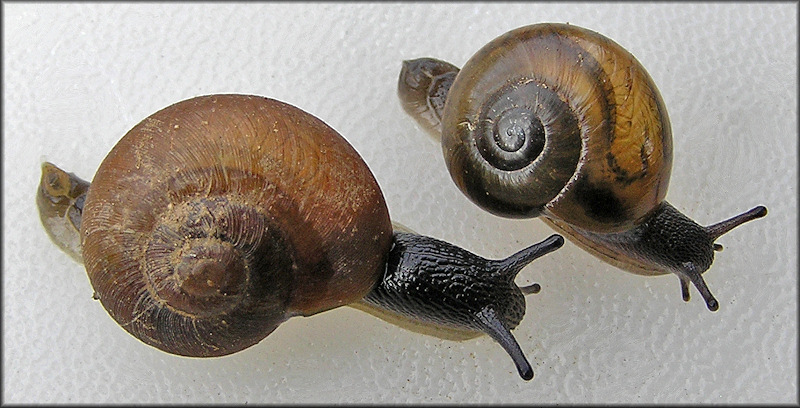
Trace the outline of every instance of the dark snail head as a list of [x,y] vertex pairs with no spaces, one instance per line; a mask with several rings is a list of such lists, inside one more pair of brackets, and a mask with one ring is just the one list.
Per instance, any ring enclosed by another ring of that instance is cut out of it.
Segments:
[[522,377],[529,380],[534,374],[510,331],[521,321],[525,306],[523,294],[538,291],[538,285],[519,289],[512,280],[528,262],[561,246],[564,239],[557,235],[501,261],[490,261],[434,238],[393,231],[384,198],[371,172],[357,153],[338,133],[310,114],[285,103],[261,97],[241,95],[209,95],[180,102],[151,115],[126,134],[104,160],[91,184],[46,162],[36,200],[47,233],[77,260],[84,262],[96,297],[121,326],[144,342],[169,353],[197,357],[227,355],[257,343],[291,316],[308,316],[343,305],[359,305],[371,311],[474,336],[485,332],[498,341],[512,356]]
[[523,379],[530,380],[533,376],[533,370],[511,332],[521,321],[525,312],[525,294],[537,293],[541,287],[537,284],[519,288],[513,280],[525,266],[535,259],[561,247],[564,241],[560,235],[554,235],[505,259],[499,260],[489,260],[473,254],[449,243],[428,237],[396,231],[392,249],[389,253],[386,272],[376,288],[366,296],[365,302],[423,323],[447,327],[452,329],[486,333],[501,345],[511,357]]
[[[472,201],[489,212],[506,217],[533,217],[541,215],[546,222],[601,259],[632,272],[651,275],[675,272],[681,278],[683,298],[688,299],[686,283],[691,280],[704,295],[711,310],[717,308],[700,275],[710,266],[719,232],[708,232],[664,202],[672,166],[672,134],[666,107],[652,79],[635,57],[616,43],[595,32],[567,24],[538,24],[515,29],[487,43],[460,70],[447,62],[426,58],[404,62],[397,90],[406,111],[440,136],[445,160],[454,182]],[[766,214],[766,208],[758,206],[729,224],[730,228]]]

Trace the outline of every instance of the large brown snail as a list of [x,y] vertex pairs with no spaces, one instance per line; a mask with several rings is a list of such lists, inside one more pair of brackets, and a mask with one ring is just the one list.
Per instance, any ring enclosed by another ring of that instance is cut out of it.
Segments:
[[524,294],[537,292],[538,284],[521,288],[513,282],[518,272],[532,260],[560,247],[564,241],[558,234],[502,260],[488,260],[440,240],[393,229],[384,198],[369,168],[345,139],[319,119],[291,105],[262,97],[243,95],[209,95],[182,101],[149,116],[127,133],[102,162],[91,184],[46,162],[37,196],[41,219],[51,237],[60,247],[85,265],[97,299],[123,328],[145,343],[170,353],[197,357],[220,356],[242,350],[262,340],[282,322],[294,316],[308,316],[344,305],[354,305],[421,324],[473,335],[488,333],[511,355],[522,378],[531,379],[534,373],[511,332],[520,322],[525,312]]
[[697,288],[712,312],[719,307],[701,275],[712,263],[715,252],[723,248],[713,241],[740,224],[767,215],[762,205],[725,221],[703,228],[665,201],[672,163],[672,134],[666,107],[651,77],[633,55],[611,40],[595,32],[568,24],[538,24],[515,29],[491,41],[477,52],[460,70],[451,64],[428,57],[404,62],[397,86],[404,109],[440,140],[450,175],[460,190],[481,208],[504,217],[541,217],[546,223],[595,256],[619,268],[641,275],[675,274],[679,277],[683,299],[689,301],[689,282]]

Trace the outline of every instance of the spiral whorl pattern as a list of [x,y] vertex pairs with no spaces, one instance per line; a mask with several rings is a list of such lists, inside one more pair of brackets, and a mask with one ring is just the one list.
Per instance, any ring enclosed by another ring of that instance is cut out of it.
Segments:
[[359,300],[374,286],[391,243],[391,226],[383,197],[369,169],[351,146],[335,131],[316,118],[292,106],[265,98],[241,95],[212,95],[183,101],[155,113],[133,128],[112,150],[101,165],[89,189],[81,229],[85,264],[97,296],[111,315],[124,328],[143,341],[170,353],[192,356],[213,356],[233,353],[258,342],[291,316],[312,314]]
[[[241,302],[249,302],[272,294],[274,298],[287,301],[291,281],[275,271],[292,267],[291,244],[280,233],[275,222],[267,215],[243,203],[236,203],[223,196],[203,197],[181,203],[167,210],[155,226],[144,253],[146,285],[151,288],[154,299],[175,312],[194,317],[208,317],[229,313],[238,307]],[[260,296],[248,295],[247,288],[259,290]],[[269,275],[263,273],[251,275],[252,270],[270,271]]]
[[648,213],[665,196],[671,165],[671,135],[666,110],[657,89],[644,69],[633,56],[611,40],[589,30],[562,24],[538,24],[513,30],[492,41],[476,53],[459,72],[449,92],[443,115],[443,149],[450,172],[457,185],[478,205],[496,214],[511,217],[530,217],[545,213],[587,229],[606,232],[625,229]]

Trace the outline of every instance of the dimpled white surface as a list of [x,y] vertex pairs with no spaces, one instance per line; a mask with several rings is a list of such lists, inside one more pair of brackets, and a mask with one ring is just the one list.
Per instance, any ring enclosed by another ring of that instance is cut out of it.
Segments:
[[[3,403],[72,402],[222,402],[245,403],[313,402],[722,403],[759,402],[797,403],[797,4],[790,4],[415,4],[42,4],[4,3],[3,8],[3,171]],[[542,293],[528,297],[526,317],[514,332],[536,371],[533,381],[522,382],[505,352],[487,336],[459,343],[409,332],[347,306],[309,318],[294,318],[253,348],[223,358],[193,359],[171,356],[141,343],[122,330],[94,300],[84,269],[52,245],[40,226],[34,200],[42,160],[49,160],[89,180],[112,145],[141,119],[170,104],[197,95],[228,92],[264,95],[291,103],[324,120],[348,139],[370,166],[384,192],[393,219],[421,233],[446,239],[486,257],[501,258],[552,233],[540,220],[507,220],[485,213],[462,196],[448,176],[439,147],[402,111],[395,92],[401,60],[431,55],[461,65],[486,42],[511,29],[536,22],[567,22],[602,32],[632,52],[653,76],[669,109],[674,136],[674,166],[667,200],[701,224],[709,224],[763,203],[769,210],[768,217],[738,228],[718,241],[725,246],[705,278],[721,304],[718,313],[709,312],[694,288],[691,302],[683,303],[675,276],[648,278],[625,273],[600,262],[570,243],[523,270],[518,283],[540,282]]]

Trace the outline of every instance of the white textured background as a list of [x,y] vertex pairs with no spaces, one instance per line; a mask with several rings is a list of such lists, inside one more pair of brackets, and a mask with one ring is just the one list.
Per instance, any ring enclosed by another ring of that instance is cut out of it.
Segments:
[[[3,3],[3,402],[469,402],[574,403],[797,402],[797,6],[793,4],[476,4],[35,4]],[[524,270],[519,282],[540,281],[544,291],[529,298],[526,318],[514,332],[537,372],[533,382],[522,382],[504,351],[487,337],[459,343],[411,333],[348,307],[290,321],[258,345],[228,357],[202,360],[171,356],[138,342],[117,326],[95,300],[83,268],[52,246],[39,224],[34,199],[41,161],[46,158],[88,179],[121,136],[144,117],[172,103],[201,94],[228,92],[259,94],[289,102],[317,116],[342,133],[365,158],[384,191],[393,218],[419,232],[446,239],[488,257],[503,257],[552,233],[540,220],[503,220],[474,207],[450,181],[439,149],[402,110],[394,93],[401,60],[432,55],[461,65],[487,41],[515,27],[545,21],[574,23],[606,34],[636,55],[657,82],[668,107],[674,132],[674,165],[668,201],[702,224],[712,223],[759,204],[769,207],[768,217],[744,226],[718,241],[726,246],[705,278],[722,305],[717,313],[709,312],[694,289],[692,302],[683,304],[676,277],[644,278],[613,269],[569,244]]]

